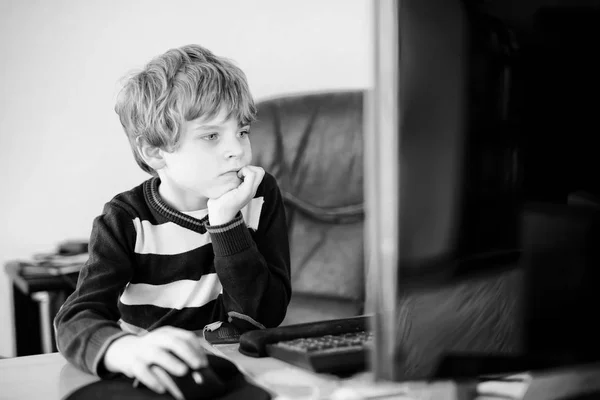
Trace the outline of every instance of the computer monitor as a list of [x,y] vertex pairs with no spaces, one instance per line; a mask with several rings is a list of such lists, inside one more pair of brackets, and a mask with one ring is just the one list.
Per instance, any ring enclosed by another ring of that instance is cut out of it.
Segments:
[[[366,259],[368,272],[367,309],[373,315],[374,349],[370,363],[376,379],[399,380],[462,376],[556,367],[600,359],[597,339],[599,331],[590,324],[598,298],[593,289],[598,274],[593,271],[599,260],[593,240],[600,244],[598,211],[573,209],[567,203],[555,205],[559,211],[528,205],[522,180],[524,128],[532,128],[511,111],[514,38],[501,22],[478,11],[483,2],[460,0],[375,0],[374,89],[367,98],[365,142]],[[568,324],[588,333],[579,335],[565,327],[549,331],[556,324]],[[528,114],[527,105],[516,99],[520,113]],[[550,301],[552,296],[569,296],[566,302]],[[545,275],[552,271],[570,276],[566,277]],[[569,307],[578,311],[563,319]],[[548,241],[539,241],[540,236],[554,237]],[[547,257],[559,251],[562,257]]]

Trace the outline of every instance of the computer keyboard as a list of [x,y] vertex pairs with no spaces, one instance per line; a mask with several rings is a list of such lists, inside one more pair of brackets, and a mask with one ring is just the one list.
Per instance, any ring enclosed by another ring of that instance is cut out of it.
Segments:
[[[345,376],[366,370],[371,350],[375,340],[371,330],[371,316],[363,316],[283,326],[246,332],[239,337],[239,352],[250,357],[273,357],[308,370],[321,373],[328,373]],[[534,360],[522,356],[506,354],[496,354],[488,352],[478,353],[459,352],[455,354],[451,352],[438,357],[435,361],[437,368],[427,376],[420,377],[417,379],[442,379],[473,378],[486,375],[528,370],[536,365]]]
[[244,354],[255,357],[262,357],[269,356],[312,371],[344,375],[365,370],[368,362],[369,350],[373,342],[373,336],[368,327],[369,316],[359,316],[348,318],[299,324],[248,332],[241,335],[239,351]]
[[267,345],[267,355],[285,361],[291,364],[317,372],[340,373],[348,373],[361,371],[366,369],[369,348],[372,344],[373,340],[372,332],[361,331],[332,335],[325,335],[316,337],[300,338],[278,342]]

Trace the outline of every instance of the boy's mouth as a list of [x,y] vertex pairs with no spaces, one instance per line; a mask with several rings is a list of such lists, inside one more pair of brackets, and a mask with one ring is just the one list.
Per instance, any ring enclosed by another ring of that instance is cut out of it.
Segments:
[[222,175],[235,174],[237,176],[239,172],[243,167],[239,167],[237,168],[233,168],[228,170],[221,174]]
[[239,174],[239,169],[232,169],[221,174],[221,176],[226,177],[236,178],[242,181],[243,181],[243,177],[241,177],[237,174]]

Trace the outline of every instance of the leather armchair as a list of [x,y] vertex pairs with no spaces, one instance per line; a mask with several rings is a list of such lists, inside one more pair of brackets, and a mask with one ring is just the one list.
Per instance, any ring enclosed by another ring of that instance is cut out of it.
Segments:
[[260,165],[276,177],[283,195],[288,219],[291,259],[292,298],[283,325],[359,315],[363,313],[365,294],[364,284],[363,205],[363,91],[342,91],[290,95],[264,100],[258,103],[258,119],[253,126],[251,137],[255,164]]

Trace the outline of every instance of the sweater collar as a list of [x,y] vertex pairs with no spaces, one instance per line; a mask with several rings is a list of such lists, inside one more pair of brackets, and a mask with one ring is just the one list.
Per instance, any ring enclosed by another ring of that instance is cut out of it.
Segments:
[[144,196],[147,202],[154,210],[167,219],[183,227],[202,234],[206,233],[206,224],[208,224],[208,215],[201,219],[197,219],[188,215],[184,214],[165,203],[159,194],[158,187],[160,183],[160,178],[154,177],[144,182]]

